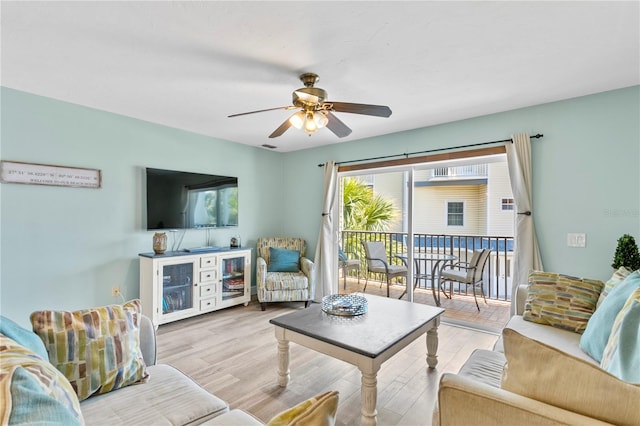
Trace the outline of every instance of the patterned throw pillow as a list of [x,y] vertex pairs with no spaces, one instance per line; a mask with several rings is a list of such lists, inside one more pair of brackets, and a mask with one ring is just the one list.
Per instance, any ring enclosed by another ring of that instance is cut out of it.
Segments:
[[0,405],[0,424],[45,424],[78,425],[84,424],[77,395],[68,380],[50,363],[34,352],[0,333],[0,393],[3,401]]
[[94,394],[105,393],[137,382],[147,377],[146,368],[140,348],[140,334],[141,304],[139,300],[134,300],[121,305],[113,305],[77,311],[38,311],[31,314],[30,319],[34,330],[42,339],[49,354],[50,362],[67,377],[77,394],[79,399],[83,400]]
[[329,391],[309,399],[277,415],[268,422],[266,426],[333,426],[335,423],[335,418],[338,404],[339,394],[337,391]]
[[528,289],[523,319],[537,323],[544,324],[578,333],[583,333],[591,316],[595,310],[597,301],[604,284],[600,280],[584,279],[553,273],[535,271],[530,273],[529,278]]
[[609,293],[617,284],[621,282],[629,275],[634,271],[628,270],[623,266],[616,270],[613,274],[611,278],[606,282],[597,302],[596,308],[600,306],[600,305]]
[[630,296],[616,318],[607,344],[605,348],[601,363],[601,367],[610,373],[622,380],[633,383],[640,383],[640,287],[638,287]]

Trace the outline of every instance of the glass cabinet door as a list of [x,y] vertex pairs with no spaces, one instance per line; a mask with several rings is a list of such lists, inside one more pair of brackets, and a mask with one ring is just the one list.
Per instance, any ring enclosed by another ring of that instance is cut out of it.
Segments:
[[245,292],[245,256],[240,256],[236,257],[226,257],[221,259],[222,275],[222,301],[244,296]]
[[194,304],[193,284],[194,262],[161,265],[162,293],[162,314],[165,315],[193,308]]

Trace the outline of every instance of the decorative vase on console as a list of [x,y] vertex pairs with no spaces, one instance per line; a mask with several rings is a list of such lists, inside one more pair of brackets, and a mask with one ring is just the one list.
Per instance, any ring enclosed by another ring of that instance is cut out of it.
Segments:
[[157,254],[164,254],[167,248],[167,237],[166,233],[155,233],[153,237],[153,249],[156,255]]

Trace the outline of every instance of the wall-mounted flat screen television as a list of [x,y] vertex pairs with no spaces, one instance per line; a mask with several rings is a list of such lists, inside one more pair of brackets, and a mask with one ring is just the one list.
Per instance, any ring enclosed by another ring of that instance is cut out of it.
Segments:
[[177,171],[150,168],[146,168],[146,217],[148,230],[173,229],[208,228],[238,226],[238,179],[234,177]]

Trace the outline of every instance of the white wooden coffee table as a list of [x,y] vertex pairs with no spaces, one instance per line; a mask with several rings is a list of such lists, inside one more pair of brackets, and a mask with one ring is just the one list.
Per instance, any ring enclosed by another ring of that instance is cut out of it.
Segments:
[[351,317],[330,315],[322,311],[319,304],[272,319],[270,323],[274,324],[278,348],[278,384],[285,388],[290,380],[289,359],[290,361],[289,342],[293,342],[357,366],[361,370],[362,426],[376,425],[377,383],[377,373],[383,363],[426,332],[426,343],[427,349],[426,362],[429,368],[435,368],[437,364],[437,354],[438,340],[437,329],[444,309],[400,300],[371,295],[363,295],[368,301],[368,313]]

